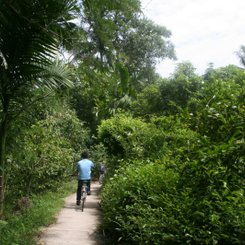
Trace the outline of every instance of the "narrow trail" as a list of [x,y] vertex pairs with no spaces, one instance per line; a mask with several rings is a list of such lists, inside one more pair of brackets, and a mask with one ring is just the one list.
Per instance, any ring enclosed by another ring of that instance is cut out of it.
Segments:
[[81,207],[76,205],[76,195],[75,193],[69,196],[65,199],[65,204],[63,208],[58,215],[56,223],[46,228],[42,233],[40,239],[37,244],[42,245],[100,245],[104,244],[101,236],[98,231],[98,227],[100,223],[100,218],[101,216],[99,208],[99,196],[100,186],[98,182],[91,182],[91,195],[87,197],[84,210],[82,213]]

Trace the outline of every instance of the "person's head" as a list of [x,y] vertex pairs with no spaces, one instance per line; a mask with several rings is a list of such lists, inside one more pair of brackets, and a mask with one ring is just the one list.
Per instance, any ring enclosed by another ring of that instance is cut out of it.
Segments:
[[89,155],[87,151],[83,151],[81,155],[81,158],[84,159],[88,158]]

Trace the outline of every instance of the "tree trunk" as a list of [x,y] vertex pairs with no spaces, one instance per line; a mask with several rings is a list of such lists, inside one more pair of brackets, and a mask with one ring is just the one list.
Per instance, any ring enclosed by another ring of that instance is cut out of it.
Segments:
[[5,188],[4,187],[5,183],[4,179],[5,175],[5,152],[6,144],[7,126],[7,122],[6,118],[4,118],[1,123],[0,128],[0,219],[2,216],[3,212],[4,196],[4,192]]
[[9,121],[8,112],[9,108],[9,104],[10,100],[8,96],[3,97],[1,98],[5,98],[2,101],[2,108],[3,108],[1,117],[0,126],[0,219],[2,218],[3,212],[4,203],[5,183],[5,155],[6,145],[7,129]]

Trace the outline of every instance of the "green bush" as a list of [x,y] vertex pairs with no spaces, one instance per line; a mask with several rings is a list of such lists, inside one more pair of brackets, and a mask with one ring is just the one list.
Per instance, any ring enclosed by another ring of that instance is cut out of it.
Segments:
[[208,142],[207,138],[201,136],[176,119],[171,117],[153,117],[150,122],[147,123],[142,120],[133,118],[130,116],[121,114],[107,120],[103,121],[99,128],[98,137],[108,150],[111,157],[114,161],[114,165],[118,166],[122,162],[117,159],[161,159],[167,156],[171,156],[174,158],[179,158],[183,160],[196,153],[195,151]]
[[[117,170],[113,178],[108,181],[104,187],[102,194],[103,224],[106,232],[116,242],[120,241],[124,244],[217,244],[244,244],[245,234],[245,213],[244,188],[231,189],[228,180],[225,182],[226,168],[221,166],[205,167],[197,162],[189,163],[189,172],[185,174],[186,179],[175,170],[158,163],[150,163],[136,162],[128,165]],[[168,162],[167,166],[172,166]]]
[[[68,110],[63,113],[54,113],[53,115],[49,115],[46,119],[38,121],[29,128],[22,130],[16,138],[15,146],[8,160],[9,162],[7,170],[7,191],[6,196],[13,196],[17,198],[24,195],[28,195],[32,193],[37,193],[46,189],[55,188],[62,181],[73,173],[73,164],[80,154],[82,148],[85,148],[89,133],[83,126],[71,111]],[[12,192],[14,189],[14,196]]]
[[[152,154],[153,159],[161,159],[167,156],[172,158],[176,160],[180,159],[184,163],[186,159],[190,159],[194,157],[194,156],[198,154],[198,150],[204,146],[209,144],[209,141],[207,137],[202,137],[199,133],[192,130],[188,128],[188,124],[183,123],[180,119],[172,117],[156,117],[151,119],[151,123],[157,127],[157,133],[161,135],[162,145],[160,145],[158,141],[158,146],[155,151],[153,155]],[[151,141],[155,141],[158,138],[152,138],[150,134],[147,136],[151,138]],[[151,144],[148,150],[150,152],[151,148]]]
[[103,144],[101,143],[95,145],[90,148],[90,157],[92,160],[94,164],[94,168],[92,170],[92,176],[94,179],[98,179],[100,174],[100,164],[104,163],[107,167],[109,162],[109,158],[108,156],[105,148]]
[[[171,200],[177,195],[175,187],[178,176],[173,170],[167,170],[163,165],[157,164],[153,164],[141,165],[144,163],[134,163],[126,167],[120,168],[111,180],[104,187],[102,195],[102,205],[104,221],[104,228],[110,235],[113,234],[115,240],[120,240],[132,244],[162,244],[158,241],[164,241],[163,237],[169,238],[170,230],[177,228],[174,217],[175,210],[176,208]],[[164,222],[165,216],[171,217],[173,219]]]
[[148,157],[156,152],[163,145],[163,141],[162,136],[160,132],[154,124],[147,123],[139,119],[136,119],[128,115],[121,114],[109,119],[102,122],[98,129],[98,137],[100,141],[104,144],[108,151],[110,155],[118,156],[116,157],[121,158],[137,158]]
[[[244,81],[243,76],[236,77],[236,71],[228,77],[225,70],[220,77],[218,73],[205,78],[205,83],[199,84],[198,91],[193,91],[182,109],[178,108],[178,115],[166,117],[153,117],[146,123],[141,120],[126,116],[118,116],[104,122],[100,128],[101,138],[109,148],[119,144],[122,150],[119,155],[112,152],[113,160],[120,166],[112,179],[107,181],[102,194],[102,205],[104,217],[104,227],[108,234],[113,234],[115,243],[134,244],[228,244],[245,244],[245,202],[244,191],[245,161],[244,154],[245,150],[244,111]],[[126,163],[133,159],[133,164]]]
[[189,124],[192,129],[197,132],[210,138],[214,142],[226,142],[233,135],[237,133],[237,131],[242,130],[244,135],[244,130],[241,129],[244,125],[244,109],[244,89],[245,85],[244,81],[239,84],[233,81],[213,80],[205,82],[201,90],[190,100],[188,114],[183,114],[184,121]]

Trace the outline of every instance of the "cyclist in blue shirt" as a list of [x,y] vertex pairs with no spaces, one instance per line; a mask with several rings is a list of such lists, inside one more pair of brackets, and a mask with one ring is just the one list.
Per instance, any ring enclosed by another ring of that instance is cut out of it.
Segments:
[[77,196],[77,205],[80,205],[81,197],[81,189],[84,181],[85,183],[86,181],[87,189],[87,194],[89,195],[91,194],[90,190],[91,182],[91,171],[94,166],[93,162],[92,161],[88,159],[89,155],[87,151],[84,151],[81,155],[82,160],[80,160],[77,164],[78,177]]

